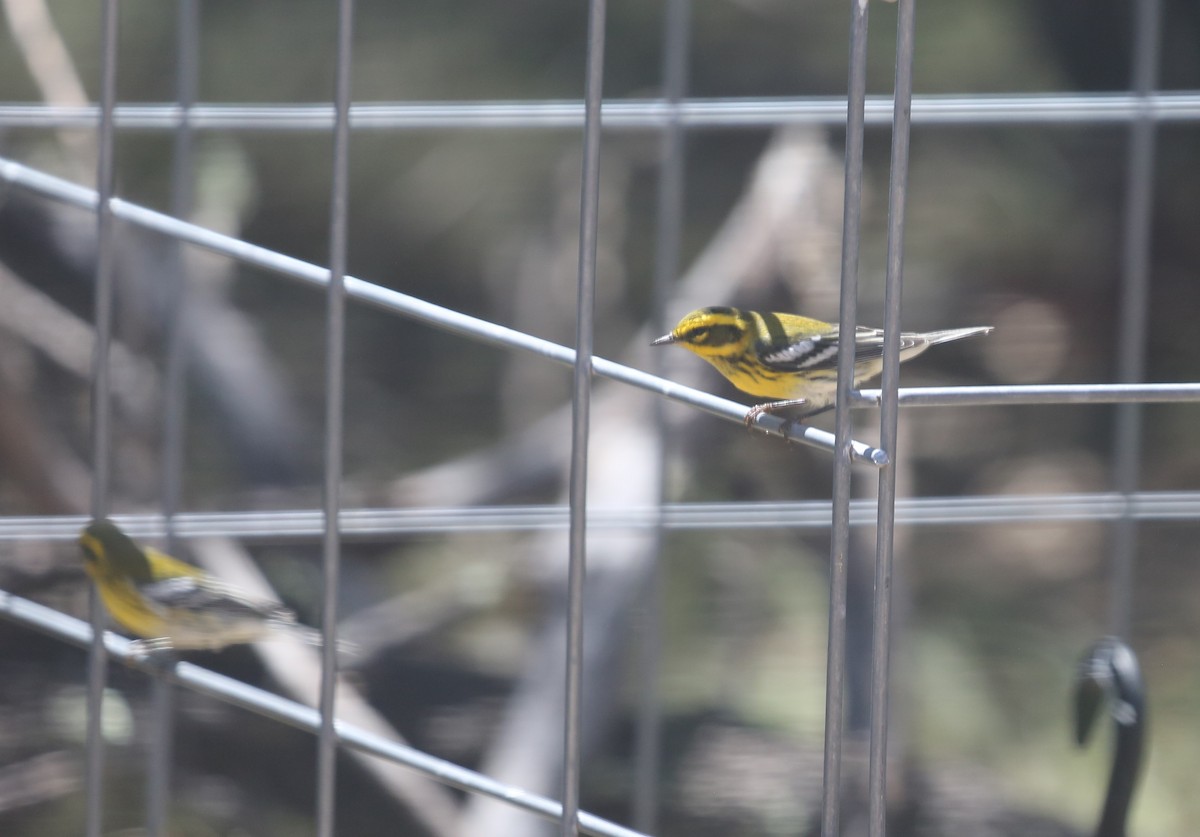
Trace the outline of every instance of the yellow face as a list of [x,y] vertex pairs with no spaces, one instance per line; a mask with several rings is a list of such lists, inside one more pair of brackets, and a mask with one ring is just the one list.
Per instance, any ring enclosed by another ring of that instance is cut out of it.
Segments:
[[696,310],[684,316],[670,333],[654,341],[652,345],[679,344],[702,357],[707,358],[737,355],[745,352],[754,335],[753,323],[738,309],[723,307],[710,307]]

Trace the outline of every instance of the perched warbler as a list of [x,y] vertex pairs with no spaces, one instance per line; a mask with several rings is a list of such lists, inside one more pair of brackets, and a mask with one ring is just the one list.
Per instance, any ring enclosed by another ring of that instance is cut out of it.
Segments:
[[198,568],[175,559],[153,548],[138,545],[109,520],[97,520],[88,525],[79,536],[86,571],[95,582],[108,612],[119,625],[143,639],[136,644],[141,651],[204,649],[212,650],[263,639],[273,630],[287,631],[312,644],[321,644],[320,633],[297,623],[294,613],[280,604],[249,596],[211,577]]
[[[838,325],[787,313],[763,313],[727,307],[707,307],[686,314],[671,332],[651,342],[653,346],[679,344],[710,363],[742,392],[777,400],[752,407],[745,419],[749,427],[761,413],[802,405],[808,408],[799,418],[814,415],[831,407],[835,397],[840,338]],[[854,342],[854,382],[856,386],[882,372],[884,333],[881,329],[857,327]],[[908,332],[900,334],[900,361],[911,359],[936,344],[990,332],[992,326],[951,329],[924,333]]]

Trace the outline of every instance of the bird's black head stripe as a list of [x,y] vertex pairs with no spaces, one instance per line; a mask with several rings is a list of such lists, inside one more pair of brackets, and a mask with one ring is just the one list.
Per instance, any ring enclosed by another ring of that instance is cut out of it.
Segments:
[[768,336],[767,344],[775,346],[783,345],[789,342],[789,338],[781,320],[778,316],[772,313],[763,313],[759,315]]
[[683,340],[690,343],[708,346],[721,346],[739,343],[744,333],[740,327],[730,324],[712,325],[700,326],[690,330],[683,335]]

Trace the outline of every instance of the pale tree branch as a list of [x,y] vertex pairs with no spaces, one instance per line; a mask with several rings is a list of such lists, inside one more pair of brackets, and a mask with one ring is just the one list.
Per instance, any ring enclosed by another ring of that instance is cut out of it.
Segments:
[[[45,104],[61,106],[84,106],[88,104],[88,96],[66,46],[52,18],[45,0],[3,0],[3,8],[16,45]],[[78,179],[93,177],[97,152],[92,132],[64,128],[58,130],[57,136],[66,153],[66,160]]]

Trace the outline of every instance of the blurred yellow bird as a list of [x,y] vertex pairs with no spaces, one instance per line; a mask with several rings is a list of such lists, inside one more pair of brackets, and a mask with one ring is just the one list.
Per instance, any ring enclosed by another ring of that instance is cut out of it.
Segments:
[[194,567],[152,548],[138,545],[109,520],[97,520],[86,527],[78,538],[85,558],[84,569],[97,585],[102,600],[115,622],[143,640],[137,643],[140,651],[217,649],[263,639],[275,630],[286,631],[312,644],[321,644],[321,633],[297,623],[293,612],[280,604],[247,595]]
[[[841,348],[838,325],[794,314],[745,311],[728,307],[706,307],[685,315],[671,332],[651,342],[653,346],[679,344],[710,363],[736,387],[749,394],[778,400],[754,406],[745,416],[748,426],[762,413],[802,405],[808,408],[799,418],[810,416],[828,409],[835,399],[838,358]],[[881,329],[858,327],[853,341],[855,386],[882,372],[884,333]],[[900,358],[902,362],[917,356],[933,345],[987,333],[993,329],[986,325],[929,332],[903,332],[900,336]]]

